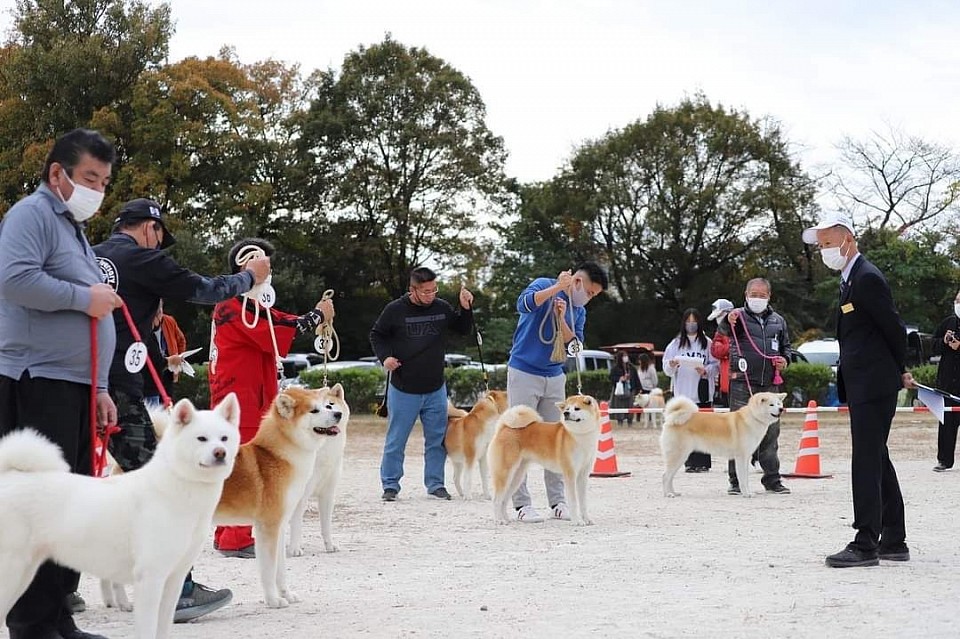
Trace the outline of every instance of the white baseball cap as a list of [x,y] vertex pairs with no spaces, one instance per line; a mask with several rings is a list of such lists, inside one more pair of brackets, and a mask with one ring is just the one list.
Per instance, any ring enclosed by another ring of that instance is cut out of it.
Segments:
[[733,309],[734,305],[728,300],[724,298],[719,298],[713,304],[713,311],[708,315],[707,320],[713,320]]
[[817,244],[817,239],[816,234],[818,230],[822,230],[838,226],[842,226],[849,230],[851,233],[855,234],[852,220],[848,215],[838,212],[829,213],[815,226],[805,229],[802,234],[802,239],[804,243],[811,244]]

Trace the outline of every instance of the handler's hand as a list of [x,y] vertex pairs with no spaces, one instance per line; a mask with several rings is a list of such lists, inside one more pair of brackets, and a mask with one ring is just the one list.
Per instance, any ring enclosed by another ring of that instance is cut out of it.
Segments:
[[115,308],[119,308],[123,303],[121,298],[113,289],[110,285],[103,283],[98,283],[90,286],[90,299],[86,312],[88,316],[100,319],[112,312]]
[[566,301],[560,298],[556,298],[555,303],[555,313],[562,318],[565,316],[567,305]]
[[384,359],[383,365],[386,370],[391,372],[395,370],[401,366],[400,361],[396,358],[391,356]]
[[459,296],[459,300],[460,304],[463,309],[471,309],[474,299],[473,295],[465,286],[461,286]]
[[96,398],[98,429],[102,433],[106,426],[116,424],[118,419],[117,409],[110,395],[105,391],[98,391]]
[[271,272],[270,259],[269,257],[260,257],[256,258],[253,258],[247,261],[244,266],[244,270],[250,271],[253,274],[256,285],[263,283]]
[[786,359],[781,356],[775,356],[773,360],[773,364],[777,371],[783,371],[786,367],[787,363]]
[[323,317],[323,321],[326,323],[331,323],[335,315],[335,310],[333,302],[331,299],[325,299],[320,301],[315,305],[315,309],[319,310]]
[[556,290],[561,291],[567,291],[573,286],[573,276],[570,270],[565,270],[558,275],[556,284],[555,285]]
[[739,310],[732,310],[727,314],[726,318],[729,325],[733,328],[738,320],[739,316]]

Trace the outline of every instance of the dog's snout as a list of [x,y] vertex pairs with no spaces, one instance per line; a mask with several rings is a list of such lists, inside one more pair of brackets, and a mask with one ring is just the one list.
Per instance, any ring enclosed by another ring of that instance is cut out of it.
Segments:
[[569,410],[565,410],[563,413],[564,418],[566,419],[570,417],[570,412]]
[[213,452],[214,458],[218,461],[223,461],[226,457],[226,449],[222,447],[217,447]]
[[337,411],[333,413],[334,418],[338,420],[340,420],[342,417],[342,412],[338,411]]

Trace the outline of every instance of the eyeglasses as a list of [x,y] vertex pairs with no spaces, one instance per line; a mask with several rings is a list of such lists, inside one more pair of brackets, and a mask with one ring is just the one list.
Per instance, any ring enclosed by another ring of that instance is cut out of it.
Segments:
[[438,294],[438,288],[428,289],[415,289],[419,295],[426,296],[430,296]]

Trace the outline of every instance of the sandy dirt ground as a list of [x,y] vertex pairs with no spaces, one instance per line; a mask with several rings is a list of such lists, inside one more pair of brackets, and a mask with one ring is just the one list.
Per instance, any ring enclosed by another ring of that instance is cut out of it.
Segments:
[[[594,526],[580,527],[554,520],[539,524],[494,525],[489,501],[443,502],[427,497],[422,484],[422,442],[418,428],[410,442],[401,497],[396,503],[381,503],[378,470],[385,423],[375,418],[353,418],[335,522],[336,553],[323,553],[317,516],[308,514],[304,557],[289,560],[289,580],[305,601],[281,611],[265,608],[254,560],[226,559],[207,546],[196,564],[195,577],[204,584],[234,589],[233,604],[194,622],[174,626],[173,637],[203,639],[262,637],[726,637],[959,637],[960,549],[956,541],[960,487],[960,471],[935,474],[936,422],[930,415],[899,414],[889,441],[905,494],[908,534],[913,560],[905,564],[883,562],[879,568],[829,570],[822,561],[852,538],[848,425],[844,415],[821,416],[820,432],[824,471],[835,474],[831,480],[787,480],[792,496],[758,494],[752,499],[726,495],[726,479],[716,461],[711,473],[678,475],[676,485],[683,497],[668,500],[661,495],[658,431],[623,427],[614,429],[619,468],[633,472],[629,478],[592,478],[588,489]],[[89,609],[77,617],[81,627],[113,637],[132,637],[132,615],[103,607],[95,580],[85,576],[80,587]],[[785,417],[780,442],[783,468],[792,471],[803,416]],[[529,476],[536,507],[546,508],[542,477],[538,468]]]

